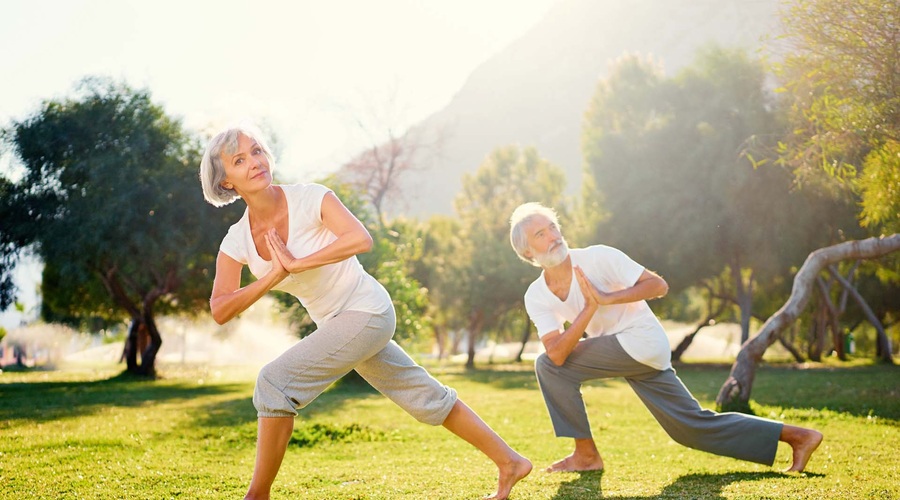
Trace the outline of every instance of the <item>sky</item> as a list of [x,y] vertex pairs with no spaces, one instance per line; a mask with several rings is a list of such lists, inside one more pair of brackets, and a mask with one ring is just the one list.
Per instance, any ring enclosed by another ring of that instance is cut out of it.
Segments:
[[[390,126],[396,133],[445,107],[475,68],[533,27],[558,0],[254,0],[0,0],[0,56],[5,76],[0,84],[0,128],[37,112],[43,100],[73,96],[76,83],[86,76],[106,76],[150,91],[153,100],[189,128],[206,135],[239,120],[251,120],[273,135],[281,180],[301,182],[313,180],[331,172]],[[35,270],[21,269],[18,278],[28,315],[33,315]],[[16,162],[7,155],[0,159],[0,173],[16,178]],[[0,326],[13,327],[22,316],[11,312],[0,314]]]
[[474,69],[534,25],[557,0],[300,0],[218,1],[196,0],[1,0],[0,5],[0,50],[6,77],[0,88],[0,126],[36,111],[42,100],[72,95],[75,83],[87,75],[105,75],[151,91],[154,100],[192,129],[206,134],[242,119],[250,119],[275,135],[282,177],[296,181],[330,172],[371,141],[357,122],[362,121],[367,130],[402,129],[443,108]]

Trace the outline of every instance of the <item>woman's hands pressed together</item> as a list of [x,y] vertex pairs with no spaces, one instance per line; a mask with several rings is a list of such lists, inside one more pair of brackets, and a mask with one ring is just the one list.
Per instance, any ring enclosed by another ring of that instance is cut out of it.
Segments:
[[274,228],[270,228],[265,235],[266,243],[271,256],[272,270],[271,272],[275,272],[279,274],[281,279],[292,273],[296,273],[303,270],[299,265],[299,259],[295,258],[287,248],[285,243]]

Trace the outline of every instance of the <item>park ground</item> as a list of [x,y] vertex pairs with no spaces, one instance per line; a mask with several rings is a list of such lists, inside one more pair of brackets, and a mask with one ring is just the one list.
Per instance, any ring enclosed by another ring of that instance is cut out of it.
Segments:
[[[478,370],[466,370],[458,364],[422,360],[439,379],[457,389],[460,395],[515,448],[533,460],[537,469],[514,488],[513,499],[787,498],[796,499],[845,498],[900,498],[900,368],[859,360],[840,366],[829,364],[801,365],[771,363],[761,367],[753,389],[753,408],[756,414],[822,430],[826,438],[803,474],[781,473],[790,464],[790,448],[781,444],[773,468],[710,455],[677,445],[662,431],[623,380],[595,381],[583,387],[591,422],[606,464],[605,472],[548,474],[539,470],[570,451],[570,441],[555,438],[529,362],[483,365]],[[251,398],[257,367],[162,362],[159,379],[150,381],[121,376],[122,365],[106,362],[69,363],[53,371],[5,371],[0,378],[0,498],[189,499],[241,498],[252,473],[256,420]],[[478,498],[494,489],[495,473],[490,461],[443,429],[420,424],[368,387],[342,382],[324,394],[297,417],[293,438],[273,492],[273,498],[333,499],[453,499]],[[730,366],[726,363],[678,364],[677,371],[701,404],[710,408]]]

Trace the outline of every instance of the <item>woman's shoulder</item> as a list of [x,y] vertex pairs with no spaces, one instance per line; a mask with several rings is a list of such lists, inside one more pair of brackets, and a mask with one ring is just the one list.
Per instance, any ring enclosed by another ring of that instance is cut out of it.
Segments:
[[292,184],[281,184],[277,185],[289,196],[301,196],[316,193],[320,193],[324,194],[333,190],[319,183],[294,183]]

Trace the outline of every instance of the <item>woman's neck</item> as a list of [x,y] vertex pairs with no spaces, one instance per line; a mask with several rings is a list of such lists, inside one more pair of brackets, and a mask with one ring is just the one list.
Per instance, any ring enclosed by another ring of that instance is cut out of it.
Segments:
[[261,221],[270,221],[276,217],[281,205],[281,199],[283,195],[281,188],[275,185],[270,185],[269,187],[250,196],[242,196],[248,208],[248,211],[252,221],[256,220]]

